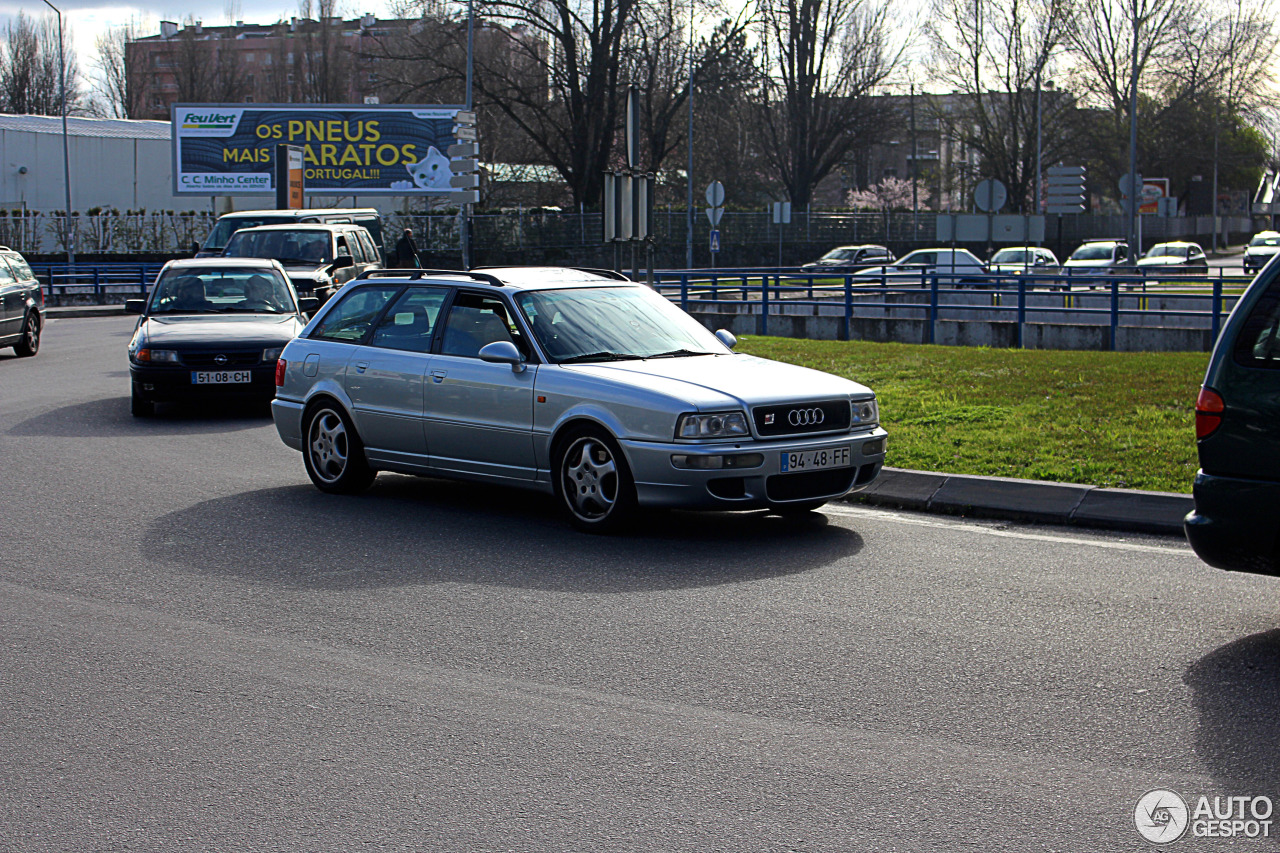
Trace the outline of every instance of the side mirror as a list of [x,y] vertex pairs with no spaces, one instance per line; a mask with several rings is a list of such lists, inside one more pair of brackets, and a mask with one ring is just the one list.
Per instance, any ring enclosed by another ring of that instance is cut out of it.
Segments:
[[730,331],[723,329],[715,331],[715,337],[728,348],[732,350],[737,345],[737,339]]
[[201,247],[199,243],[195,241],[192,241],[191,246],[191,252],[193,256],[199,254]]
[[145,310],[146,298],[133,298],[131,299],[126,299],[124,309],[126,314],[143,314]]
[[299,312],[308,314],[318,309],[320,302],[318,298],[314,297],[298,297]]
[[330,269],[334,271],[354,266],[354,259],[352,255],[346,254],[337,256],[329,265]]
[[518,373],[522,372],[526,369],[525,358],[511,341],[497,341],[486,345],[479,350],[479,356],[482,361],[493,363],[507,364],[511,365],[513,372]]

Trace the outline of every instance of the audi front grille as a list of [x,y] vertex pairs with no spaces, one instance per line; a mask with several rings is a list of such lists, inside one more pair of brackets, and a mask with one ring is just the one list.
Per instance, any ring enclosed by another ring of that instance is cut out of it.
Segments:
[[752,411],[756,432],[760,437],[770,437],[847,431],[851,426],[851,409],[848,399],[840,399],[754,407]]

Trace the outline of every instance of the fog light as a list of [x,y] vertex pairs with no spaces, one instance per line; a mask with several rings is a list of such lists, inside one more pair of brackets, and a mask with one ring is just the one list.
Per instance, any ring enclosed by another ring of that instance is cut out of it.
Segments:
[[696,470],[713,470],[755,468],[763,465],[764,459],[763,454],[753,453],[746,454],[710,455],[673,454],[671,458],[672,465],[677,468]]
[[885,437],[871,441],[865,442],[862,446],[862,452],[864,456],[873,456],[883,454],[885,451],[886,441]]

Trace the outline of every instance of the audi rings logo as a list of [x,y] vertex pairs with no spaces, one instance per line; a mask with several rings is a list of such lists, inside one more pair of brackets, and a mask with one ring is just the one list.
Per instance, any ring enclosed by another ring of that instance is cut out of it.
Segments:
[[793,426],[813,426],[822,424],[825,419],[825,412],[820,408],[811,408],[807,409],[793,409],[788,414],[788,422]]
[[214,362],[218,365],[226,365],[229,361],[228,357],[224,354],[219,354],[214,357]]

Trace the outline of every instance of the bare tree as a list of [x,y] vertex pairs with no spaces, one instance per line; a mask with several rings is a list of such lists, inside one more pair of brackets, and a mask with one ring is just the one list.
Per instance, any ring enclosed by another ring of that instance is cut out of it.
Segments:
[[849,151],[883,134],[890,120],[889,105],[871,96],[900,65],[904,47],[893,45],[887,0],[759,0],[763,90],[757,120],[764,139],[763,154],[777,173],[793,205],[808,205],[814,187],[844,160]]
[[982,176],[998,179],[1007,187],[1015,211],[1035,210],[1034,188],[1037,147],[1037,123],[1039,119],[1046,158],[1053,163],[1069,143],[1068,100],[1056,92],[1043,92],[1050,64],[1074,26],[1076,8],[1074,0],[933,0],[928,36],[933,49],[934,74],[956,94],[946,99],[946,109],[934,109],[948,136],[980,154]]
[[332,103],[348,101],[351,90],[351,78],[354,68],[352,51],[344,44],[342,19],[336,0],[314,0],[300,0],[300,13],[304,19],[311,19],[313,7],[317,16],[314,25],[308,21],[297,36],[296,66],[301,77],[298,81],[300,100],[312,103]]
[[63,32],[63,54],[59,52],[58,28],[55,19],[49,15],[35,22],[21,11],[4,29],[4,42],[0,46],[0,112],[61,115],[61,60],[65,57],[67,112],[73,114],[84,113],[79,74],[69,28]]
[[217,32],[204,32],[203,25],[188,18],[175,41],[175,51],[170,58],[173,62],[177,86],[178,101],[191,103],[239,101],[252,92],[250,84],[237,64],[238,54],[233,49],[222,50]]
[[124,26],[111,29],[98,36],[95,41],[97,52],[93,65],[97,75],[91,85],[95,95],[95,113],[114,118],[138,118],[141,112],[140,93],[137,76],[142,72],[138,69],[130,69],[126,60],[127,45],[139,36],[139,26],[132,22]]

